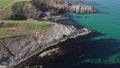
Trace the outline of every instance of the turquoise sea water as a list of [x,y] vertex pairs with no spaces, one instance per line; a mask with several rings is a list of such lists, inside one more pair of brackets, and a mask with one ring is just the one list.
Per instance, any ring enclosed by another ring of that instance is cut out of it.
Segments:
[[[119,32],[120,26],[120,5],[119,7],[120,3],[120,0],[82,0],[88,2],[89,5],[89,3],[91,4],[95,7],[102,12],[104,13],[96,14],[86,14],[82,15],[78,14],[70,14],[72,15],[74,20],[87,27],[93,30],[95,30],[104,34],[107,34],[102,38],[113,38],[119,40],[120,40],[120,30]],[[81,17],[83,18],[79,18],[79,16]],[[93,4],[95,3],[96,5]],[[85,18],[86,17],[88,18]]]
[[[70,20],[73,22],[77,24],[77,25],[79,24],[84,26],[90,29],[96,31],[94,32],[97,32],[92,34],[73,41],[73,40],[69,42],[68,40],[68,43],[73,46],[80,46],[81,48],[72,54],[68,55],[64,57],[58,61],[57,61],[52,65],[50,66],[53,68],[120,68],[120,0],[81,0],[81,2],[74,2],[71,0],[67,0],[70,2],[76,4],[82,3],[86,3],[93,6],[93,7],[97,8],[100,12],[101,13],[93,14],[83,14],[69,13],[69,14],[73,20]],[[71,22],[65,21],[63,21],[63,23],[67,22],[71,24]]]
[[[98,9],[101,13],[93,14],[81,14],[69,13],[74,21],[75,22],[78,24],[82,25],[92,30],[94,30],[100,34],[101,35],[96,35],[92,37],[88,38],[85,37],[85,39],[83,43],[82,43],[78,39],[77,44],[78,47],[79,45],[83,47],[89,46],[88,47],[87,49],[83,49],[80,51],[79,51],[73,55],[70,55],[62,59],[56,64],[56,68],[120,68],[120,0],[80,0],[83,2],[81,3],[86,3],[93,6],[94,7]],[[72,2],[72,0],[67,0],[70,2],[75,4],[79,4],[79,2]],[[72,44],[72,45],[76,45],[76,44]]]
[[[82,24],[84,26],[88,27],[90,29],[94,30],[103,34],[105,35],[99,36],[92,38],[94,41],[98,40],[103,40],[98,42],[96,45],[95,43],[96,47],[97,48],[92,48],[93,50],[86,51],[87,54],[83,57],[87,57],[87,59],[85,59],[81,62],[84,63],[88,62],[90,63],[94,63],[109,64],[113,64],[120,63],[120,43],[119,45],[120,39],[120,0],[81,0],[85,2],[86,2],[86,3],[91,5],[99,10],[102,13],[94,14],[82,14],[84,15],[78,14],[70,14],[74,20],[80,24]],[[109,56],[104,57],[100,58],[102,57],[92,58],[88,56],[91,56],[93,57],[98,56],[104,56],[104,54]],[[106,41],[103,42],[103,41],[104,40]],[[108,54],[111,53],[111,55]],[[95,51],[97,52],[92,52]],[[98,48],[97,46],[98,44]],[[94,42],[93,43],[94,45]]]

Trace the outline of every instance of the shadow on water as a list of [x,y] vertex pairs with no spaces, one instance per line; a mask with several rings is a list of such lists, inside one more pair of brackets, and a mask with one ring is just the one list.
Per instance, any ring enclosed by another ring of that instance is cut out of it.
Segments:
[[[98,32],[95,32],[86,36],[81,37],[74,39],[70,39],[65,42],[60,43],[58,46],[62,46],[66,45],[71,47],[74,48],[78,46],[80,46],[80,48],[76,49],[74,52],[68,53],[58,60],[55,61],[51,63],[45,65],[45,68],[120,68],[120,59],[120,55],[117,58],[116,56],[116,60],[113,61],[115,61],[119,61],[119,63],[111,63],[113,62],[112,56],[120,54],[120,46],[120,41],[110,38],[108,39],[104,39],[94,40],[92,39],[99,36],[103,36],[106,34],[102,34]],[[109,59],[112,61],[108,61],[104,63],[100,62],[101,63],[97,62],[99,63],[90,62],[80,63],[83,61],[87,59],[103,59],[103,61],[107,59],[105,58],[110,58],[108,57],[112,57],[112,58]],[[69,20],[73,22],[74,23],[78,23],[74,21],[75,20]],[[98,5],[100,4],[96,4],[94,5]],[[75,24],[76,26],[79,24]],[[65,22],[63,21],[62,21],[63,23]],[[103,13],[106,14],[108,13]],[[67,24],[69,24],[68,22]],[[113,58],[115,59],[115,57]]]
[[[68,50],[72,48],[75,50],[70,51],[59,57],[59,59],[55,59],[56,57],[53,59],[55,61],[46,62],[47,58],[44,58],[46,59],[40,62],[38,61],[40,60],[37,60],[31,63],[32,64],[37,65],[41,65],[41,62],[44,62],[43,66],[45,67],[43,68],[120,68],[120,64],[109,64],[105,63],[107,64],[101,63],[80,63],[83,61],[87,59],[100,59],[98,58],[104,59],[110,57],[119,53],[120,53],[120,42],[116,40],[111,38],[109,39],[104,39],[94,40],[93,38],[101,36],[105,36],[106,35],[96,31],[88,35],[80,37],[73,39],[68,39],[68,40],[57,45],[59,47],[64,47],[61,49],[66,50]],[[83,26],[74,21],[71,17],[69,20],[65,20],[59,21],[59,23],[67,25],[73,25],[79,28],[83,27]]]
[[59,20],[55,21],[55,22],[66,25],[72,25],[78,28],[82,28],[84,26],[80,24],[77,24],[79,23],[75,21],[72,19],[72,15],[71,17],[70,15],[65,13],[66,14],[61,15],[64,17],[67,17],[67,19]]
[[59,46],[63,46],[66,45],[70,46],[74,48],[78,46],[80,46],[80,48],[76,49],[76,51],[70,53],[63,56],[61,59],[57,60],[54,62],[46,65],[45,68],[49,68],[47,67],[52,68],[97,68],[95,67],[100,68],[120,68],[120,64],[114,63],[116,64],[109,64],[105,63],[107,64],[101,63],[82,63],[80,62],[86,59],[89,59],[106,58],[114,55],[120,53],[120,42],[117,41],[113,39],[106,39],[92,40],[92,38],[99,36],[105,35],[98,32],[94,32],[96,33],[93,33],[89,35],[81,37],[75,39],[71,39],[63,43],[60,43]]
[[[103,39],[95,40],[93,38],[101,36],[105,36],[106,35],[99,32],[96,31],[88,35],[80,37],[73,39],[68,39],[68,40],[57,45],[59,47],[66,46],[68,47],[63,48],[64,51],[70,48],[75,48],[73,52],[73,50],[68,53],[67,53],[63,55],[58,59],[54,59],[54,61],[47,62],[46,63],[44,59],[45,64],[43,64],[44,66],[44,68],[120,68],[120,64],[114,63],[115,64],[95,63],[89,63],[91,62],[84,63],[80,63],[83,61],[87,59],[100,59],[98,58],[104,59],[120,53],[120,42],[116,40],[111,38],[107,39]],[[82,28],[84,26],[77,23],[79,22],[75,22],[70,15],[66,14],[63,14],[68,17],[70,18],[68,19],[56,21],[59,23],[66,25],[73,25],[78,28]],[[32,62],[32,64],[37,65],[41,65],[41,64],[38,59],[38,61]],[[46,59],[47,61],[47,58]]]
[[[61,46],[60,47],[65,45],[69,46],[73,48],[77,48],[75,50],[64,55],[59,59],[55,60],[54,62],[45,64],[45,68],[120,68],[120,64],[119,63],[111,63],[112,61],[109,61],[105,63],[95,63],[91,62],[93,63],[89,62],[81,63],[83,61],[87,59],[101,59],[106,60],[106,58],[116,55],[120,53],[120,42],[117,40],[111,38],[107,39],[105,39],[93,40],[93,38],[100,36],[105,36],[105,34],[100,33],[96,31],[97,32],[94,32],[88,35],[76,38],[77,39],[70,39],[57,45],[57,46]],[[70,25],[72,24],[70,23],[71,21],[73,26],[74,24],[77,28],[78,27],[81,25],[76,23],[78,22],[76,22],[70,18],[72,20],[66,20],[69,21],[67,24],[65,19],[65,21],[60,22],[62,21],[58,22],[60,23]],[[116,57],[119,59],[120,55],[119,57]],[[117,60],[115,61],[120,61],[120,60]],[[80,47],[78,48],[75,47]],[[109,64],[110,62],[111,64]],[[82,25],[81,26],[82,28]]]

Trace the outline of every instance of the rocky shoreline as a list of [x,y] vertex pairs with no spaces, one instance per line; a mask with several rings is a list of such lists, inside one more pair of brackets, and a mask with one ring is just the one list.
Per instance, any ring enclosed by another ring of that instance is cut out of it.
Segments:
[[80,14],[89,13],[97,13],[99,11],[97,10],[91,6],[84,4],[75,5],[69,4],[65,6],[60,9],[60,12],[64,12],[77,13],[82,13]]
[[[29,36],[25,37],[19,37],[11,38],[1,39],[0,42],[2,44],[2,48],[0,50],[1,51],[0,55],[2,55],[0,59],[0,65],[10,66],[14,66],[18,65],[23,62],[25,61],[36,54],[40,53],[40,52],[49,47],[54,46],[59,43],[65,41],[70,38],[75,38],[79,36],[83,36],[88,34],[92,32],[93,31],[91,31],[86,28],[82,28],[78,29],[73,26],[59,24],[55,23],[55,26],[49,30],[45,32],[41,38],[38,38],[39,34]],[[49,51],[44,53],[42,53],[41,56],[43,56],[43,57],[47,55],[47,53],[51,52]]]
[[12,18],[10,19],[15,19],[19,18],[15,16],[21,16],[21,18],[28,19],[45,20],[51,20],[51,18],[57,15],[60,15],[64,13],[77,13],[81,14],[92,13],[98,13],[99,11],[91,6],[86,4],[82,4],[74,5],[69,3],[57,4],[53,5],[45,2],[43,3],[42,3],[38,1],[33,2],[35,1],[31,2],[21,2],[17,4],[19,5],[20,3],[20,7],[22,7],[20,11],[19,10],[15,10],[18,8],[13,8],[14,15],[10,17]]
[[[55,54],[61,54],[64,52],[60,49],[64,49],[64,46],[55,48],[54,47],[58,45],[56,44],[62,43],[60,42],[65,42],[66,40],[79,37],[92,33],[92,31],[88,29],[83,27],[79,28],[76,27],[72,25],[67,25],[50,22],[51,23],[55,24],[54,25],[53,27],[47,30],[40,35],[40,31],[35,32],[33,35],[17,37],[8,38],[0,39],[0,45],[1,43],[0,52],[0,67],[3,68],[7,68],[16,66],[20,66],[20,67],[28,64],[29,66],[29,62],[27,61],[34,61],[30,59],[40,59],[46,57],[48,57]],[[25,16],[27,20],[28,19],[32,19],[43,20],[52,21],[52,19],[50,18],[56,19],[56,14],[59,15],[62,13],[70,12],[71,13],[93,13],[98,11],[96,9],[91,7],[92,6],[82,5],[73,5],[67,4],[61,7],[56,7],[52,6],[52,7],[42,3],[43,4],[37,3],[25,2],[23,6],[22,7],[22,14],[21,12],[17,14],[21,14]],[[69,51],[69,48],[68,50],[65,51]],[[53,48],[52,48],[49,47],[53,47]],[[47,48],[51,48],[50,49],[49,49]],[[46,8],[43,8],[44,7]]]

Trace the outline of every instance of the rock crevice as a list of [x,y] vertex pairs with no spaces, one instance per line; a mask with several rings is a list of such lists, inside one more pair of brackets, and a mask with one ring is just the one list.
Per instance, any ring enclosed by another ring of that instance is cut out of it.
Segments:
[[[0,60],[3,60],[3,62],[1,61],[0,65],[5,65],[9,66],[13,65],[17,65],[23,62],[36,54],[40,53],[40,52],[49,47],[54,46],[59,43],[65,41],[70,38],[76,38],[76,37],[85,35],[91,33],[91,31],[86,28],[82,28],[78,29],[73,26],[71,26],[59,24],[56,23],[55,26],[44,33],[43,37],[39,38],[38,39],[39,34],[38,36],[33,35],[24,37],[20,37],[10,38],[0,40],[0,43],[4,45],[5,47],[2,48],[2,50],[0,50],[1,53],[0,54],[1,55],[0,58],[1,56]],[[9,50],[6,50],[7,49]],[[4,58],[6,59],[3,59]]]

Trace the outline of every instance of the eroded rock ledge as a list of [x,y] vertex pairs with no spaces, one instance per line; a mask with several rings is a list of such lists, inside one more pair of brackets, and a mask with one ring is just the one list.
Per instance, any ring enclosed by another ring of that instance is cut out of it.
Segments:
[[97,13],[99,11],[97,10],[91,6],[85,4],[73,5],[71,4],[70,6],[69,4],[63,7],[62,8],[60,11],[62,10],[62,12],[66,12],[77,13],[82,13],[80,14],[89,13]]
[[[59,51],[59,48],[55,49],[48,50],[44,52],[41,52],[44,50],[49,47],[54,46],[59,43],[65,41],[70,38],[75,38],[79,36],[83,36],[91,33],[93,31],[91,31],[86,28],[79,28],[79,29],[73,26],[67,25],[65,25],[54,23],[55,24],[54,27],[48,30],[47,30],[40,35],[39,31],[32,35],[28,36],[17,37],[1,39],[0,40],[1,47],[0,48],[0,66],[1,68],[5,67],[14,66],[22,64],[24,64],[25,61],[30,59],[32,57],[39,53],[40,53],[40,57],[48,56],[51,55],[55,50],[56,54],[58,49]],[[18,14],[22,15],[26,17],[26,19],[35,19],[39,20],[41,19],[45,20],[49,19],[50,21],[51,16],[55,16],[54,15],[68,12],[77,13],[93,13],[98,11],[96,9],[91,7],[91,6],[80,4],[82,5],[76,5],[66,4],[60,7],[51,6],[41,3],[36,3],[26,2],[22,4],[22,8],[20,13],[15,13],[15,15],[19,15]]]
[[60,24],[56,24],[55,22],[55,26],[52,28],[43,33],[41,37],[39,34],[39,30],[38,33],[37,31],[35,35],[20,37],[11,38],[1,39],[0,42],[2,45],[2,47],[0,49],[0,65],[6,66],[17,65],[23,62],[36,54],[39,53],[45,49],[51,46],[54,46],[59,43],[65,41],[69,38],[76,38],[76,37],[85,35],[91,33],[91,31],[86,28],[82,28],[78,29],[73,26],[64,25]]
[[[20,2],[21,10],[20,11],[15,9],[18,9],[16,8],[17,7],[13,8],[13,12],[14,14],[13,19],[16,18],[15,19],[19,17],[14,17],[17,16],[25,17],[26,19],[30,19],[45,20],[50,20],[51,18],[52,17],[56,15],[60,15],[62,13],[78,13],[82,14],[89,13],[97,13],[98,11],[98,10],[89,5],[85,4],[74,5],[72,4],[66,3],[53,5],[45,2],[44,4],[42,1],[42,3],[38,1],[35,1],[31,2]],[[18,12],[15,12],[16,11]]]

